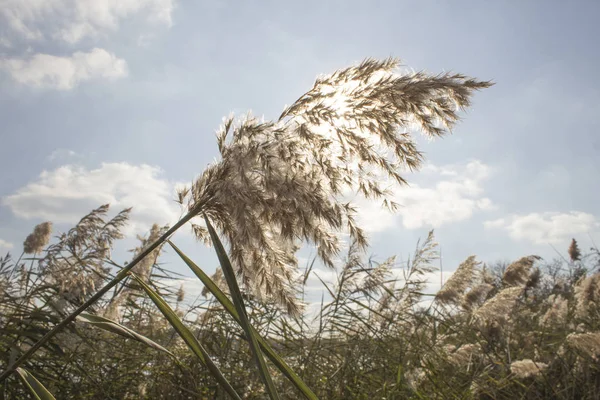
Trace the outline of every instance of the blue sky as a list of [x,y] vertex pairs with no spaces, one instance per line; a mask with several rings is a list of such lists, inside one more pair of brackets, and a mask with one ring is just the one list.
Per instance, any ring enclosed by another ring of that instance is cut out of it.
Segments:
[[[552,245],[564,254],[572,236],[586,249],[600,239],[600,193],[598,189],[600,85],[597,75],[600,3],[596,1],[531,1],[527,2],[427,1],[220,2],[161,0],[86,1],[82,0],[4,0],[0,11],[0,117],[2,121],[0,155],[0,252],[20,253],[22,241],[34,225],[45,220],[55,221],[57,230],[66,230],[90,209],[110,201],[114,211],[134,205],[131,234],[144,232],[152,222],[170,223],[180,215],[173,201],[175,184],[192,180],[218,155],[214,133],[225,114],[251,111],[268,119],[276,118],[284,107],[312,87],[315,77],[358,62],[367,57],[399,57],[408,67],[433,73],[455,71],[497,84],[475,95],[473,104],[451,136],[431,142],[418,138],[428,162],[423,171],[409,176],[411,187],[398,192],[400,215],[392,216],[363,203],[363,221],[369,229],[373,252],[381,259],[394,254],[405,258],[433,227],[443,250],[444,270],[451,271],[471,253],[488,262],[536,253],[546,258],[557,257]],[[175,238],[180,245],[210,271],[216,264],[214,257],[185,231]],[[173,257],[164,258],[175,271],[188,273]],[[130,256],[123,251],[115,253],[123,262]]]

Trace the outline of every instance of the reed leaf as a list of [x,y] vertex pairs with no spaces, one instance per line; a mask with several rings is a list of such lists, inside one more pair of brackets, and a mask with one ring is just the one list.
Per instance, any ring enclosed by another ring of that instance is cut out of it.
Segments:
[[177,361],[177,360],[174,354],[159,344],[148,338],[116,322],[106,318],[87,313],[83,313],[77,317],[77,321],[84,323],[86,323],[99,328],[137,341],[157,350],[164,352]]
[[272,400],[279,399],[279,396],[274,385],[258,343],[257,337],[251,328],[246,312],[243,298],[236,279],[234,269],[220,240],[205,214],[204,219],[219,260],[224,275],[228,284],[231,295],[240,320],[240,324],[244,331],[249,342],[252,353],[259,370],[260,375],[266,387],[268,395]]
[[[274,351],[266,340],[260,336],[254,327],[250,324],[250,329],[257,340],[261,348],[274,365],[286,376],[307,399],[314,400],[318,400],[318,397],[281,357]],[[234,319],[237,323],[241,325],[241,320],[237,311],[234,305],[218,286],[213,282],[211,278],[176,246],[170,241],[168,241],[169,244],[194,273],[225,309]]]
[[15,370],[21,380],[29,390],[36,400],[56,400],[54,396],[49,392],[43,384],[28,371],[20,367]]
[[209,370],[226,392],[234,399],[241,399],[235,390],[210,357],[207,352],[188,328],[183,323],[173,310],[162,297],[151,288],[141,279],[134,274],[130,274],[143,289],[179,335],[193,352]]

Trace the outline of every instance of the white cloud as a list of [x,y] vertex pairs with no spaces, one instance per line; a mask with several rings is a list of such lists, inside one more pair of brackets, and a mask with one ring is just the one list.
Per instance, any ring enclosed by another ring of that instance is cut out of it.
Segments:
[[2,239],[0,239],[0,248],[9,249],[11,249],[13,246],[13,244]]
[[121,20],[135,16],[141,16],[149,23],[154,25],[159,24],[169,27],[172,25],[172,12],[174,8],[174,0],[103,0],[99,1],[77,0],[4,0],[0,9],[0,16],[11,30],[27,40],[57,39],[70,43],[76,43],[87,37],[93,38],[105,33],[117,31]]
[[127,76],[127,63],[104,49],[95,48],[89,52],[75,52],[71,57],[62,57],[45,54],[36,54],[27,59],[15,58],[0,60],[0,68],[8,72],[15,81],[22,84],[38,88],[48,88],[62,90],[68,90],[72,89],[82,82],[99,78],[117,79]]
[[71,165],[66,165],[51,171],[43,171],[37,180],[22,187],[13,194],[3,198],[2,203],[10,208],[16,216],[24,218],[38,218],[59,223],[75,223],[91,210],[103,204],[110,203],[114,212],[133,206],[130,223],[126,233],[136,233],[145,232],[153,223],[170,224],[179,218],[179,208],[173,200],[175,196],[172,184],[161,177],[161,169],[147,165],[133,165],[126,163],[103,163],[99,169],[88,170],[82,167]]
[[555,244],[564,243],[575,235],[586,234],[595,229],[599,228],[600,224],[596,217],[584,212],[573,211],[566,213],[554,212],[536,213],[532,213],[524,215],[514,215],[504,218],[484,222],[485,227],[489,229],[502,229],[508,232],[509,236],[515,240],[527,240],[536,244]]
[[[396,212],[400,216],[403,226],[408,229],[416,229],[425,226],[437,228],[443,225],[468,219],[476,212],[493,209],[493,205],[490,199],[483,196],[482,182],[490,176],[490,168],[480,161],[473,161],[463,165],[450,165],[439,167],[431,165],[424,168],[423,173],[435,176],[431,185],[422,185],[412,184],[408,187],[394,189],[394,199],[400,206]],[[378,202],[357,199],[358,209],[358,221],[367,232],[381,232],[395,227],[398,223],[397,218],[392,214],[382,208]]]

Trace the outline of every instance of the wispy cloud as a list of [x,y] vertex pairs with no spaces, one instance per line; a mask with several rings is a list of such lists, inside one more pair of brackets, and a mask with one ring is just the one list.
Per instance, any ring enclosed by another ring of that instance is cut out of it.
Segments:
[[526,240],[536,244],[553,244],[564,243],[574,236],[585,234],[600,228],[600,224],[597,218],[593,215],[588,213],[576,211],[569,212],[556,212],[534,213],[519,215],[513,215],[503,218],[487,221],[484,224],[487,229],[501,229],[507,232],[510,237],[515,240]]
[[[484,196],[483,182],[490,177],[490,167],[480,161],[476,160],[465,164],[441,166],[429,165],[422,171],[430,176],[430,184],[412,184],[408,187],[399,188],[394,190],[394,199],[400,206],[397,212],[403,226],[408,229],[418,229],[426,226],[437,228],[443,225],[466,220],[472,217],[475,212],[489,210],[494,207],[492,202],[489,198]],[[358,209],[358,219],[364,229],[369,232],[380,232],[395,228],[400,224],[398,218],[384,209],[376,202],[357,199]]]
[[37,88],[45,88],[61,90],[71,90],[84,81],[101,78],[116,79],[124,77],[128,75],[127,63],[104,49],[95,48],[89,52],[76,52],[67,57],[62,57],[45,54],[36,54],[27,59],[11,58],[0,60],[0,68],[7,72],[15,82]]
[[0,239],[0,249],[9,249],[13,248],[13,244],[2,239]]
[[55,150],[47,157],[48,161],[55,161],[79,156],[76,152],[72,150],[59,148]]
[[103,163],[100,168],[90,170],[74,165],[66,165],[51,171],[43,171],[37,180],[22,187],[13,194],[3,198],[2,203],[10,208],[16,216],[27,219],[38,218],[60,223],[75,223],[88,212],[102,204],[110,203],[113,210],[119,210],[133,206],[130,225],[127,233],[144,232],[154,223],[164,224],[176,221],[179,215],[178,206],[174,203],[175,193],[172,184],[161,176],[162,172],[159,168],[147,165],[134,165],[126,163]]

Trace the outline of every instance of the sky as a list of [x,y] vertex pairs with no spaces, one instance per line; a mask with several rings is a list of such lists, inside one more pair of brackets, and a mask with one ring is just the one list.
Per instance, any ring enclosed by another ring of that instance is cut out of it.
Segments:
[[[380,261],[394,254],[405,260],[431,228],[441,246],[444,278],[472,253],[484,262],[509,261],[533,253],[549,259],[565,254],[572,237],[586,250],[600,239],[600,193],[597,176],[600,165],[598,50],[600,1],[419,1],[304,1],[219,2],[170,0],[0,0],[0,219],[0,253],[20,254],[23,240],[36,224],[48,220],[55,222],[55,234],[67,230],[90,210],[109,202],[113,213],[134,206],[127,238],[113,254],[120,263],[132,257],[124,249],[135,247],[134,235],[146,233],[152,223],[173,223],[179,216],[174,187],[195,179],[218,155],[214,133],[225,115],[249,112],[275,120],[283,109],[312,87],[315,77],[358,63],[365,58],[399,57],[406,67],[430,73],[457,72],[483,80],[492,80],[496,85],[473,95],[473,103],[451,135],[432,141],[416,138],[428,161],[421,171],[407,176],[410,186],[396,192],[401,208],[395,216],[379,209],[378,204],[360,203],[360,220],[369,233],[372,254]],[[175,235],[175,243],[210,273],[217,264],[215,256],[185,229]],[[191,273],[170,253],[163,258],[167,267],[190,277]],[[302,268],[311,250],[305,248],[300,256]],[[187,279],[191,291],[200,291]]]

